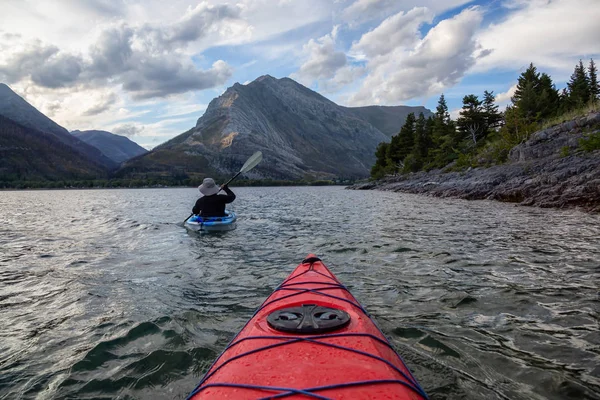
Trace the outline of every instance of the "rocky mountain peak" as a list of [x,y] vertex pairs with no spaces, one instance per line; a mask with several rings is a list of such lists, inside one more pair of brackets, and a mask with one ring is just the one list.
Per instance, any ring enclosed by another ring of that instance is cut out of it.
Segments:
[[[298,179],[306,176],[321,177],[331,177],[339,175],[354,176],[366,176],[374,157],[374,150],[378,143],[388,140],[386,136],[367,122],[359,118],[351,112],[289,78],[277,79],[269,75],[263,75],[247,85],[235,84],[210,103],[204,115],[200,118],[192,131],[164,146],[170,149],[174,146],[185,147],[187,152],[196,152],[210,158],[216,155],[230,154],[238,163],[258,149],[264,152],[266,161],[262,168],[255,171],[263,177],[293,178]],[[221,162],[220,171],[228,172]]]
[[279,80],[268,74],[267,74],[259,77],[252,82],[266,82],[264,81],[271,82],[276,82]]
[[[376,127],[378,120],[382,118],[381,129],[398,132],[404,120],[405,107],[400,106],[374,110],[342,107],[290,78],[275,78],[269,75],[264,75],[245,85],[237,83],[230,87],[220,96],[212,100],[203,116],[199,118],[195,127],[158,147],[148,155],[128,166],[133,170],[149,169],[154,168],[150,163],[144,164],[144,160],[161,159],[161,169],[165,168],[165,159],[172,159],[172,169],[190,171],[190,165],[204,165],[204,171],[198,169],[192,172],[199,174],[226,175],[237,171],[248,157],[257,150],[263,151],[264,161],[247,176],[253,178],[296,179],[353,178],[366,177],[375,160],[375,149],[379,143],[390,140],[388,134]],[[175,158],[187,158],[185,166]]]

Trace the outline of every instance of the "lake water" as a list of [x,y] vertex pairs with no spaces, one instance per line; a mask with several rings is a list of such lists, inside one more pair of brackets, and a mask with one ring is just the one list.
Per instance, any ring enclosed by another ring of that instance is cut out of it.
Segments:
[[374,191],[349,191],[339,187],[285,187],[277,188],[233,188],[239,198],[232,204],[239,217],[237,230],[217,235],[189,234],[182,225],[198,194],[196,189],[91,190],[0,192],[0,399],[184,399],[197,384],[205,370],[268,295],[308,253],[317,253],[373,316],[432,399],[600,399],[600,217],[573,210],[545,210],[484,201],[471,202]]

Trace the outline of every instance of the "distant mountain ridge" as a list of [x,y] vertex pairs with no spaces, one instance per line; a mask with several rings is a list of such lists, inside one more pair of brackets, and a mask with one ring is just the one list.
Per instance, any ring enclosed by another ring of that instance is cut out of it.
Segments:
[[0,115],[5,117],[25,127],[42,134],[51,135],[69,147],[75,152],[81,153],[90,163],[94,163],[103,168],[108,170],[116,168],[119,165],[107,157],[94,147],[69,134],[67,130],[56,123],[35,108],[9,88],[7,85],[0,83]]
[[263,162],[248,175],[252,178],[299,179],[361,178],[367,176],[375,160],[375,149],[379,143],[390,140],[390,132],[399,131],[411,107],[364,107],[352,108],[340,106],[289,78],[277,79],[265,74],[247,85],[235,84],[218,97],[211,101],[204,115],[199,118],[195,127],[159,146],[148,154],[126,163],[121,171],[123,175],[133,177],[136,173],[145,176],[158,174],[177,173],[191,177],[199,177],[209,174],[229,174],[235,172],[254,151],[261,150],[264,156]]
[[[112,175],[117,178],[183,182],[211,175],[221,177],[237,172],[246,159],[257,150],[263,151],[264,161],[245,176],[256,179],[306,180],[367,177],[375,159],[375,149],[379,143],[390,140],[391,136],[399,131],[409,112],[423,112],[426,116],[431,115],[430,111],[422,107],[393,106],[343,107],[289,78],[277,79],[265,74],[247,85],[235,84],[218,97],[212,100],[203,116],[198,119],[195,127],[148,152],[127,138],[104,131],[76,131],[72,134],[37,110],[5,85],[0,84],[0,116],[4,116],[0,130],[4,136],[0,142],[2,155],[13,163],[4,162],[0,168],[0,180],[3,180],[2,171],[10,173],[10,179],[71,179],[76,176],[88,179],[107,178],[116,165],[122,163],[121,168]],[[51,148],[56,154],[46,153]],[[38,160],[30,159],[36,153]]]
[[91,162],[84,154],[75,151],[68,145],[55,136],[46,134],[42,132],[23,125],[10,119],[0,115],[0,187],[11,182],[34,181],[85,180],[107,178],[107,172],[99,165]]
[[110,132],[99,130],[91,130],[81,131],[77,130],[71,132],[72,135],[101,151],[106,156],[118,164],[148,152],[148,151],[125,136],[117,135]]
[[348,109],[360,118],[368,122],[390,138],[399,132],[409,113],[413,113],[417,117],[422,112],[426,118],[435,114],[423,106],[365,106],[363,107],[348,107]]

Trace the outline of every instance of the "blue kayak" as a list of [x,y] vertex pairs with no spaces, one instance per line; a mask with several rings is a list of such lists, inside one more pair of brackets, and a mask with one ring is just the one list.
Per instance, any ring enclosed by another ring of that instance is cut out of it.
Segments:
[[234,211],[225,211],[226,216],[220,217],[202,217],[198,215],[193,215],[185,221],[185,227],[193,231],[206,232],[216,232],[227,231],[235,229],[237,216]]

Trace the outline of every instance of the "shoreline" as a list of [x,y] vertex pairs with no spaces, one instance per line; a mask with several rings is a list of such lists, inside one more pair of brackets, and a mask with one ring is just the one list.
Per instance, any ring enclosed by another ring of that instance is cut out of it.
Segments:
[[536,132],[525,142],[510,150],[509,163],[484,168],[480,167],[458,172],[445,172],[441,170],[423,171],[404,175],[388,176],[380,180],[360,183],[349,186],[349,190],[384,190],[470,200],[494,200],[544,208],[579,208],[590,213],[600,213],[600,150],[586,152],[580,149],[580,141],[591,134],[600,135],[600,112],[583,117]]

